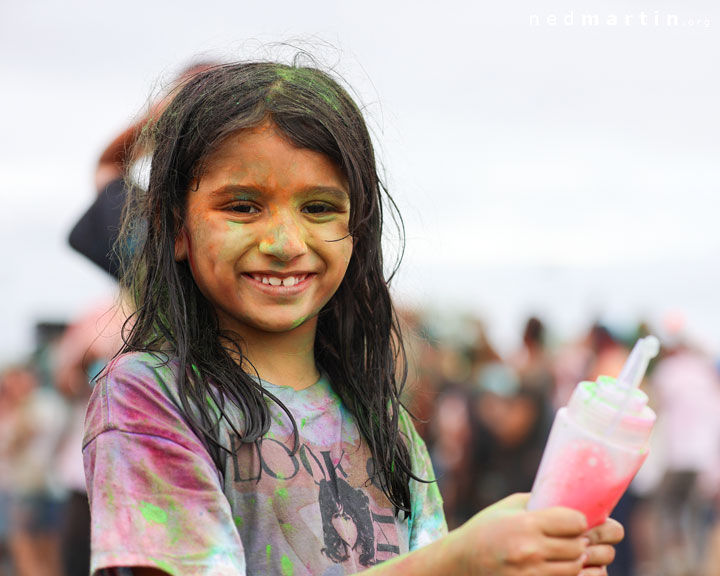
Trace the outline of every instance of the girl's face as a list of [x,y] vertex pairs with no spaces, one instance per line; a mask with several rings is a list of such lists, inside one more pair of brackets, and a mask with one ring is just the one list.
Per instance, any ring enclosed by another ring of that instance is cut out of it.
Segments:
[[319,312],[340,286],[350,260],[353,244],[349,232],[350,197],[347,181],[340,167],[322,154],[296,146],[270,121],[255,128],[241,131],[231,136],[210,156],[197,186],[187,192],[185,225],[175,241],[175,260],[188,260],[196,284],[218,313],[221,328],[233,330],[246,340],[258,332],[289,332],[301,327],[315,329]]

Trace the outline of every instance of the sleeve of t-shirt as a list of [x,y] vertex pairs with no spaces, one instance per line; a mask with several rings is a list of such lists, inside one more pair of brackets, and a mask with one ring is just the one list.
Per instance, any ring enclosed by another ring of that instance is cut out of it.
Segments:
[[424,442],[417,432],[408,413],[402,410],[400,420],[400,428],[408,443],[413,473],[420,478],[431,482],[420,482],[414,479],[410,479],[411,515],[408,526],[409,546],[410,551],[420,548],[446,535],[448,531],[443,509],[443,503],[435,477],[428,451]]
[[91,574],[99,575],[103,569],[113,567],[154,567],[172,575],[205,576],[245,575],[243,546],[233,522],[230,506],[222,490],[216,466],[202,443],[189,427],[170,398],[167,383],[172,376],[170,368],[154,366],[146,362],[121,357],[108,371],[108,375],[96,385],[88,408],[83,452],[91,514]]

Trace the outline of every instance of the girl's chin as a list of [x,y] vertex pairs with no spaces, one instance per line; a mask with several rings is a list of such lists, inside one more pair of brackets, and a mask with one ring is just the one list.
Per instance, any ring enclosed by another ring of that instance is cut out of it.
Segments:
[[258,333],[278,334],[279,335],[292,332],[298,329],[305,327],[309,328],[308,321],[314,324],[315,316],[299,316],[275,318],[263,318],[262,320],[254,321],[245,320],[233,323],[235,330],[241,334],[248,331]]

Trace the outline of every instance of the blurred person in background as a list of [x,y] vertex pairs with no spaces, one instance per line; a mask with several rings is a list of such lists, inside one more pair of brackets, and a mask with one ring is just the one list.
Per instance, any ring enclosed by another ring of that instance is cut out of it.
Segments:
[[60,501],[53,492],[53,463],[58,441],[66,422],[66,406],[49,387],[41,386],[34,365],[16,365],[5,370],[0,376],[5,404],[0,445],[0,460],[3,464],[3,478],[10,495],[10,517],[8,543],[13,565],[18,576],[54,576],[60,574],[60,553],[58,533],[59,511]]
[[472,490],[470,504],[472,510],[478,510],[512,493],[530,491],[539,465],[552,420],[552,411],[550,397],[545,389],[537,386],[537,381],[530,376],[526,380],[511,367],[500,363],[493,363],[486,366],[478,376],[471,412],[472,432]]
[[[478,510],[473,502],[476,478],[473,472],[474,429],[471,411],[473,382],[486,366],[500,362],[500,357],[491,342],[483,323],[478,318],[466,317],[458,323],[443,316],[445,337],[435,344],[436,354],[432,357],[437,364],[435,372],[436,387],[439,391],[430,423],[428,443],[444,501],[444,508],[448,524],[451,528],[459,526],[473,516]],[[447,334],[448,329],[454,327],[461,331],[459,335]]]
[[612,377],[618,377],[629,355],[629,350],[622,341],[616,338],[608,327],[596,321],[592,326],[587,337],[592,354],[585,372],[584,380],[594,381],[600,376],[604,375]]
[[526,387],[538,389],[544,397],[553,398],[555,394],[555,378],[553,372],[553,361],[547,347],[547,337],[545,325],[539,318],[532,316],[527,321],[523,330],[522,347],[513,357],[510,363],[514,368]]
[[555,386],[555,392],[553,398],[553,406],[555,410],[567,405],[573,391],[577,384],[585,379],[593,358],[593,352],[586,336],[570,342],[566,342],[558,348],[554,355],[553,366],[552,368]]
[[675,334],[666,349],[651,378],[651,384],[657,406],[658,420],[655,432],[663,453],[664,472],[656,494],[658,539],[656,549],[662,560],[657,567],[657,573],[666,576],[682,576],[700,574],[704,554],[710,557],[718,555],[716,550],[706,550],[706,543],[715,523],[715,503],[718,499],[720,484],[720,379],[712,359],[700,350],[688,344],[679,334]]
[[466,386],[455,383],[445,383],[435,405],[435,411],[431,420],[431,436],[433,440],[431,444],[430,453],[439,488],[443,497],[443,506],[448,526],[451,530],[462,525],[474,515],[469,496],[472,492],[471,457],[472,428],[470,422],[468,390]]
[[58,346],[55,370],[55,383],[58,389],[70,402],[71,409],[69,422],[58,451],[58,480],[68,495],[63,509],[61,529],[61,557],[65,576],[88,576],[90,569],[90,518],[82,455],[83,425],[87,403],[92,390],[91,381],[120,348],[122,326],[127,315],[115,301],[106,301],[98,304],[67,329]]
[[428,329],[419,312],[410,308],[400,308],[398,312],[403,332],[405,353],[408,363],[407,385],[403,391],[403,403],[416,418],[414,422],[416,430],[429,446],[432,440],[429,427],[442,379],[439,375],[439,365],[437,345],[431,341]]

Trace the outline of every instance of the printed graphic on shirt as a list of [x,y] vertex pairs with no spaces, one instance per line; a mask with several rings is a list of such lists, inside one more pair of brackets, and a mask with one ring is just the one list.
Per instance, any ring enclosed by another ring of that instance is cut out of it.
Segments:
[[[264,438],[259,450],[254,446],[241,445],[238,438],[231,435],[234,488],[236,492],[268,495],[267,502],[276,515],[288,519],[295,529],[288,532],[287,543],[302,560],[304,551],[309,552],[308,556],[317,558],[319,553],[334,563],[341,564],[350,561],[366,568],[400,554],[401,550],[396,522],[402,523],[402,515],[396,520],[389,502],[376,483],[371,483],[368,473],[374,469],[373,462],[366,447],[360,444],[349,449],[359,458],[350,459],[345,448],[341,448],[338,458],[333,458],[331,450],[326,450],[303,443],[295,454],[283,443],[273,438]],[[243,542],[252,548],[252,541],[259,536],[255,526],[246,533],[240,528]],[[245,502],[246,498],[239,498],[238,502]]]

